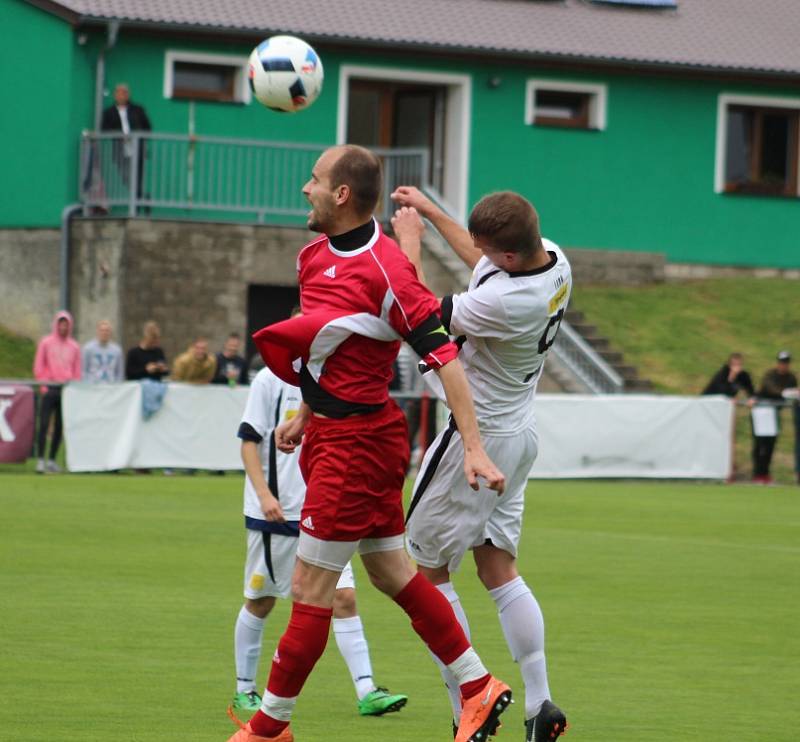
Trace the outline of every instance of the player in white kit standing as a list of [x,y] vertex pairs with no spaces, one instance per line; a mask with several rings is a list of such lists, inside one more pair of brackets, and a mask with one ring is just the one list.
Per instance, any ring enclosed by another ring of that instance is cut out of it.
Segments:
[[[275,426],[295,416],[302,400],[300,389],[284,382],[264,367],[253,380],[238,433],[246,472],[244,496],[244,510],[247,541],[244,588],[245,603],[237,616],[234,639],[237,689],[231,707],[241,712],[255,712],[260,708],[262,699],[256,688],[256,675],[261,652],[265,620],[274,607],[276,598],[289,598],[299,539],[299,522],[306,489],[298,461],[300,448],[289,454],[277,451],[274,436]],[[339,579],[334,599],[333,631],[339,649],[351,675],[355,687],[358,712],[364,716],[377,716],[398,711],[407,704],[407,695],[391,693],[374,683],[368,645],[356,606],[353,570],[348,562]]]
[[[546,356],[554,341],[569,300],[572,282],[570,264],[558,246],[540,236],[538,215],[530,202],[510,191],[485,196],[471,212],[467,232],[414,187],[400,187],[391,197],[401,205],[392,222],[399,242],[422,278],[421,239],[424,229],[418,213],[428,218],[473,272],[467,292],[442,298],[442,324],[461,346],[459,356],[470,384],[482,439],[487,453],[506,476],[506,491],[500,496],[482,486],[478,496],[467,487],[462,471],[463,449],[459,434],[452,420],[428,449],[419,472],[407,516],[407,548],[422,572],[449,600],[469,637],[468,622],[450,578],[471,548],[479,577],[496,603],[503,632],[514,660],[519,664],[525,686],[525,741],[556,740],[567,728],[566,716],[550,699],[544,649],[544,624],[541,609],[516,567],[527,479],[539,449],[533,401]],[[461,708],[457,685],[440,664],[457,722]]]

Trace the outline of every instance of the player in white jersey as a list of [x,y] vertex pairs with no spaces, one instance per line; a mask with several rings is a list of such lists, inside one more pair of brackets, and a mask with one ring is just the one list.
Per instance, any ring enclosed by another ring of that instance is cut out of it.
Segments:
[[[467,292],[442,299],[442,323],[461,346],[460,357],[471,388],[485,451],[506,476],[506,490],[501,496],[483,487],[477,494],[471,491],[463,476],[463,444],[452,421],[428,449],[419,472],[407,516],[407,548],[421,570],[449,600],[469,637],[467,619],[450,579],[468,550],[473,552],[478,575],[497,605],[501,626],[514,660],[520,665],[526,691],[525,741],[557,739],[566,729],[566,717],[550,699],[544,651],[544,624],[540,607],[516,567],[527,479],[538,450],[533,401],[546,356],[554,341],[569,300],[572,282],[570,264],[558,246],[540,236],[538,215],[532,205],[518,194],[505,192],[488,195],[475,206],[466,231],[415,188],[401,187],[392,196],[402,207],[392,221],[400,244],[422,277],[421,240],[424,226],[417,212],[428,218],[473,272]],[[440,664],[450,694],[456,722],[461,708],[457,685]]]
[[[237,617],[234,640],[237,689],[232,705],[236,710],[256,712],[262,700],[256,689],[255,679],[261,651],[264,623],[277,598],[289,598],[298,542],[300,515],[306,490],[299,466],[299,448],[290,454],[277,452],[273,432],[276,425],[295,416],[302,400],[299,389],[280,380],[266,367],[257,374],[252,383],[238,433],[245,470],[244,509],[247,543],[244,589],[245,602]],[[407,696],[390,693],[374,684],[368,646],[356,607],[353,572],[349,562],[338,580],[334,603],[333,631],[340,651],[349,669],[356,691],[359,713],[363,715],[379,715],[400,710],[407,702]]]

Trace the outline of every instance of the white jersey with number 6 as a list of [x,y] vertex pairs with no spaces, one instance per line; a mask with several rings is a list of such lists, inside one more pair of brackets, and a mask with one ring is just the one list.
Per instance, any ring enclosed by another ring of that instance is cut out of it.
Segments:
[[454,336],[466,336],[459,356],[469,380],[481,430],[511,434],[533,423],[533,400],[545,359],[554,341],[569,301],[572,282],[570,264],[556,243],[543,239],[544,246],[550,256],[550,262],[541,268],[529,271],[510,273],[498,268],[484,255],[475,266],[468,290],[443,300],[443,322]]

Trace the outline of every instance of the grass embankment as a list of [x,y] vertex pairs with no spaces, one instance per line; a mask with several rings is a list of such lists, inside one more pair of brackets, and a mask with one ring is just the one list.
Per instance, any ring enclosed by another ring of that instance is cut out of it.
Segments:
[[34,341],[22,336],[14,334],[0,324],[0,378],[32,378],[32,369],[36,346]]
[[[731,352],[741,352],[757,387],[765,371],[774,366],[777,350],[789,349],[800,362],[800,282],[782,279],[733,278],[659,284],[639,287],[620,287],[577,285],[571,302],[625,355],[626,361],[638,367],[641,376],[651,379],[659,393],[699,394]],[[779,440],[774,462],[774,473],[786,482],[792,479],[794,438],[790,412],[783,411],[783,434]],[[748,474],[751,438],[746,410],[739,410],[737,429],[737,464],[740,471]]]

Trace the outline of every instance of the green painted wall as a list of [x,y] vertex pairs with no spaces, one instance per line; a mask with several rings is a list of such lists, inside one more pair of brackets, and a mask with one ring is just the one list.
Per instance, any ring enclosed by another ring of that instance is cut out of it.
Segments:
[[[339,67],[344,63],[473,74],[469,202],[474,203],[483,193],[509,187],[529,197],[540,211],[544,233],[564,246],[665,252],[671,261],[800,268],[800,199],[721,195],[713,190],[717,96],[721,92],[800,97],[798,89],[761,88],[754,90],[733,84],[662,76],[645,79],[632,75],[556,73],[518,64],[484,64],[367,51],[345,53],[319,46],[326,73],[325,92],[310,110],[294,115],[272,113],[254,102],[250,106],[196,101],[195,120],[197,134],[330,144],[335,140]],[[63,205],[75,200],[77,143],[81,128],[91,128],[95,59],[101,36],[96,34],[80,47],[67,24],[16,0],[10,0],[13,8],[11,42],[2,49],[12,73],[1,78],[6,100],[18,101],[10,117],[3,116],[3,147],[8,150],[11,173],[25,173],[23,188],[15,178],[0,177],[3,191],[12,191],[0,206],[0,225],[53,225]],[[164,57],[167,49],[248,55],[251,43],[200,43],[192,37],[145,35],[122,28],[117,45],[107,54],[107,90],[123,79],[131,85],[133,99],[145,106],[157,131],[188,132],[189,103],[163,98]],[[608,86],[608,127],[600,133],[524,125],[525,85],[530,76],[604,83]],[[50,68],[28,63],[45,54],[67,72],[55,81]],[[491,75],[501,79],[499,87],[491,88],[485,83]]]
[[91,91],[86,98],[86,88],[94,85],[88,52],[79,46],[69,26],[62,21],[19,0],[3,0],[3,42],[0,46],[0,98],[5,102],[0,117],[0,160],[2,167],[0,178],[0,226],[23,227],[52,226],[58,224],[63,207],[76,198],[78,138],[79,129],[92,123],[84,118],[91,109]]

